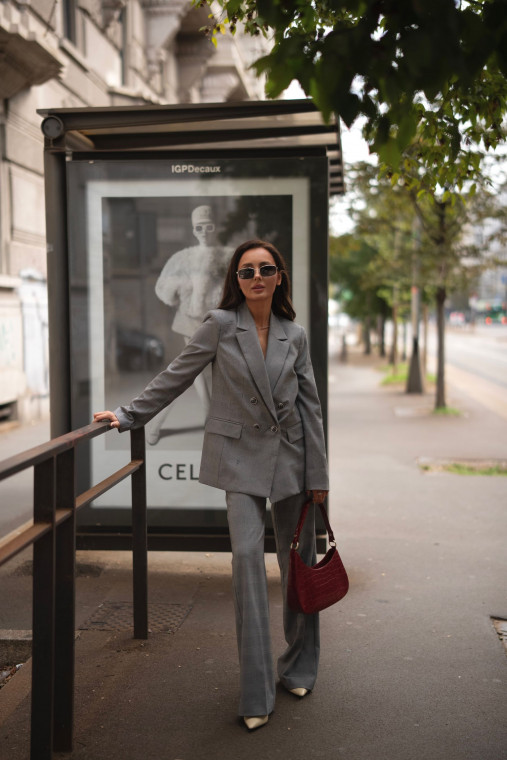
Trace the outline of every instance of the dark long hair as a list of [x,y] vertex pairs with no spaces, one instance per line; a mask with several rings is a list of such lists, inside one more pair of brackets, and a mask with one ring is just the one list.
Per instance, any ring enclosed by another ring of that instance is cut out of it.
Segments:
[[244,242],[237,247],[231,259],[226,276],[221,302],[217,308],[227,310],[236,310],[245,299],[238,283],[236,274],[241,257],[249,250],[256,248],[263,248],[271,254],[282,276],[281,283],[277,286],[273,295],[272,310],[277,316],[294,321],[296,314],[291,301],[291,287],[286,265],[282,255],[273,244],[259,239],[253,239]]

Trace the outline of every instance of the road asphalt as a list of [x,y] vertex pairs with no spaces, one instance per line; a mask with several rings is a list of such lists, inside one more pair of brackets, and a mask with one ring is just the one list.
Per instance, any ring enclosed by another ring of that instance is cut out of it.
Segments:
[[[266,726],[249,734],[236,716],[238,672],[228,553],[150,553],[150,637],[146,642],[133,640],[131,630],[104,630],[89,620],[131,598],[130,557],[120,552],[78,552],[75,749],[69,757],[79,760],[240,760],[318,758],[337,760],[498,760],[507,759],[507,661],[505,649],[490,618],[507,618],[506,578],[507,478],[426,472],[418,466],[419,457],[437,463],[443,459],[507,459],[507,420],[457,387],[450,387],[449,404],[462,411],[458,418],[432,415],[433,395],[406,396],[401,388],[380,388],[380,374],[369,359],[353,353],[347,364],[331,361],[329,407],[331,489],[330,517],[352,587],[344,600],[321,614],[321,663],[316,689],[301,701],[279,687],[275,711]],[[0,758],[7,760],[28,759],[30,666],[29,660],[0,691]],[[30,629],[30,553],[25,551],[0,570],[0,629]],[[267,555],[274,654],[283,650],[280,590],[275,556]],[[173,621],[172,632],[159,631],[157,619]]]

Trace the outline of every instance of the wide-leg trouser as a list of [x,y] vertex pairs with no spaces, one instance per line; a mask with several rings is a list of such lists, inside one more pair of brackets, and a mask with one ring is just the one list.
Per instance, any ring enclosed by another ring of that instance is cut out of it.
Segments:
[[[267,582],[264,558],[264,544],[266,499],[234,492],[227,492],[226,497],[229,528],[232,547],[233,586],[240,671],[240,687],[239,716],[256,716],[269,714],[273,711],[275,698],[275,679],[271,649]],[[301,687],[311,690],[316,681],[320,649],[318,614],[310,615],[293,612],[287,605],[287,583],[290,546],[305,496],[301,493],[273,504],[271,508],[283,591],[283,621],[287,648],[278,660],[278,676],[286,689]],[[311,507],[300,537],[299,550],[304,561],[310,565],[316,563],[315,528],[314,511]]]

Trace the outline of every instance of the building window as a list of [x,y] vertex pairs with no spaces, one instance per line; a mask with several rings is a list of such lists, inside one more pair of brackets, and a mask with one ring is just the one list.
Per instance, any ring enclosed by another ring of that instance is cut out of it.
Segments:
[[63,0],[62,4],[63,12],[63,32],[65,37],[75,45],[77,41],[76,26],[77,4],[77,0]]
[[119,23],[121,27],[121,46],[120,50],[121,68],[121,84],[125,87],[128,83],[128,48],[129,42],[127,20],[127,7],[124,6],[121,10],[119,16]]

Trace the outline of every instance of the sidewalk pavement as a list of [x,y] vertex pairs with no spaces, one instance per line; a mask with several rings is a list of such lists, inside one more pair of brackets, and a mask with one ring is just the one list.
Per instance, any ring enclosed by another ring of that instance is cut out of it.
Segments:
[[[75,750],[70,757],[80,760],[186,760],[331,758],[335,760],[501,760],[507,759],[507,662],[505,650],[492,625],[490,616],[507,618],[506,577],[507,478],[424,473],[417,467],[416,458],[507,458],[507,421],[452,387],[449,403],[465,412],[460,418],[431,416],[432,397],[407,396],[399,389],[380,389],[378,372],[357,356],[348,364],[331,363],[330,406],[331,521],[351,583],[350,593],[339,604],[321,613],[321,670],[315,691],[301,701],[279,688],[275,711],[266,727],[249,735],[236,716],[238,671],[230,581],[230,554],[150,553],[151,626],[156,627],[155,611],[175,614],[175,632],[153,632],[147,642],[133,641],[131,631],[85,630],[87,621],[104,603],[129,601],[131,583],[129,555],[111,552],[80,552],[77,605]],[[0,692],[0,758],[28,759],[30,663],[25,664]],[[26,571],[29,554],[25,553],[1,570],[0,629],[29,629],[31,579]],[[282,652],[281,601],[275,556],[267,555],[274,651]]]
[[[33,518],[33,470],[28,469],[2,482],[0,486],[0,537],[5,536],[11,531]],[[15,423],[0,423],[0,461],[48,441],[51,437],[49,419],[44,419],[33,424],[19,425]]]

